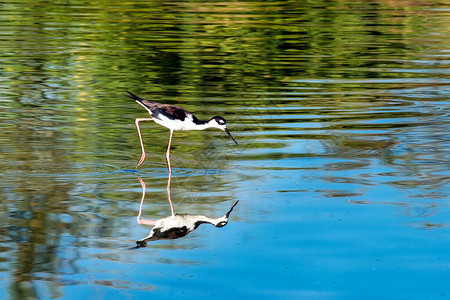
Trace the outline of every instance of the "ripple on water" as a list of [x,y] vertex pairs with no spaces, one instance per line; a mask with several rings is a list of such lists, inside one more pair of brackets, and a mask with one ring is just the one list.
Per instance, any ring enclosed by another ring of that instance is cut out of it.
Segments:
[[125,280],[117,280],[111,279],[113,280],[94,280],[92,283],[99,285],[105,286],[122,289],[126,289],[142,291],[150,291],[155,289],[156,287],[152,285],[143,283],[127,281]]

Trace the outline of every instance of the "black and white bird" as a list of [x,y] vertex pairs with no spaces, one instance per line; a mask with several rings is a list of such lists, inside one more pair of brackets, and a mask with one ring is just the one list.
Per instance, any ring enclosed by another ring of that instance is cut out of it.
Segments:
[[136,220],[138,224],[149,225],[155,226],[151,230],[149,235],[146,237],[137,241],[135,248],[146,247],[148,241],[154,241],[164,239],[177,239],[185,236],[196,229],[202,224],[208,223],[220,228],[228,224],[228,219],[233,209],[239,201],[236,202],[224,216],[217,218],[211,218],[203,215],[183,214],[175,214],[170,192],[171,188],[171,174],[169,173],[167,188],[167,194],[171,212],[171,216],[157,220],[147,219],[141,219],[143,205],[146,193],[146,185],[144,180],[138,175],[138,179],[142,187],[142,196],[137,217]]
[[138,224],[154,225],[150,232],[150,234],[146,237],[137,241],[137,248],[146,247],[147,242],[165,239],[177,239],[185,236],[199,227],[199,225],[207,223],[214,225],[216,227],[223,227],[228,224],[228,219],[233,209],[239,201],[236,201],[234,205],[230,209],[224,216],[217,218],[211,218],[203,215],[183,214],[174,214],[168,217],[158,220],[143,220],[138,217]]
[[[137,118],[135,121],[139,136],[142,150],[142,154],[137,166],[138,167],[145,161],[146,156],[139,124],[142,121],[153,121],[169,129],[170,129],[170,134],[166,157],[169,163],[170,157],[170,150],[173,133],[176,130],[203,130],[209,128],[217,128],[225,131],[232,140],[238,145],[236,141],[228,130],[226,120],[220,116],[216,116],[207,121],[200,121],[195,115],[183,108],[175,105],[163,104],[151,101],[145,100],[128,91],[126,96],[133,99],[147,110],[152,118]],[[169,165],[168,163],[169,171],[171,172],[170,162]]]

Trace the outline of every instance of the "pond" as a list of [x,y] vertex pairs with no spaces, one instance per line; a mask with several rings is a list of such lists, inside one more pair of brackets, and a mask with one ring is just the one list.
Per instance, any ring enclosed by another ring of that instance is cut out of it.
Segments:
[[[288,299],[449,299],[450,295],[450,224],[449,191],[450,5],[440,1],[252,1],[248,2],[64,1],[7,1],[1,4],[0,43],[0,175],[0,294],[6,299],[135,299],[147,296],[160,299],[237,298]],[[202,120],[223,115],[238,146],[222,130],[174,131],[170,154],[171,174],[165,158],[170,130],[153,122],[140,122],[147,158],[137,167],[142,152],[134,119],[151,117],[144,108],[125,96],[127,90],[147,100],[182,106]],[[186,226],[176,239],[145,239],[162,219],[179,225],[206,222],[191,232]]]

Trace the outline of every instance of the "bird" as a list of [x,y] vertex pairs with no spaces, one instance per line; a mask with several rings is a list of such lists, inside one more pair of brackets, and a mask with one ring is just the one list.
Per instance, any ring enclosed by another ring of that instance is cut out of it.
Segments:
[[203,130],[209,128],[217,128],[226,132],[236,145],[240,145],[238,143],[227,129],[227,122],[222,116],[215,116],[207,121],[201,121],[193,114],[187,110],[179,106],[167,104],[163,104],[152,101],[145,100],[136,95],[131,92],[127,91],[128,95],[125,96],[134,100],[148,111],[151,117],[152,118],[136,118],[135,123],[137,128],[142,150],[142,154],[137,166],[138,167],[144,162],[146,155],[139,125],[139,122],[144,121],[153,121],[171,130],[170,133],[166,156],[168,163],[169,173],[171,173],[170,158],[170,149],[174,130]]
[[154,226],[147,237],[141,239],[136,242],[136,248],[146,247],[148,241],[164,240],[173,239],[177,239],[185,236],[196,229],[202,224],[208,223],[220,228],[228,224],[228,219],[232,211],[239,201],[235,202],[230,209],[224,216],[217,218],[211,218],[205,215],[183,214],[175,213],[173,207],[170,194],[170,185],[171,177],[169,173],[168,186],[167,184],[168,199],[171,209],[171,216],[157,220],[143,219],[141,218],[143,202],[145,197],[146,185],[143,179],[138,176],[140,182],[142,187],[142,196],[139,211],[137,218],[137,224],[152,225]]
[[154,225],[148,236],[136,242],[136,248],[145,247],[148,241],[175,239],[183,237],[187,235],[196,229],[202,224],[208,223],[219,228],[223,227],[228,224],[228,219],[233,209],[238,203],[240,201],[236,201],[230,209],[224,216],[217,218],[211,218],[204,215],[184,214],[175,214],[168,217],[157,220],[140,220],[140,224]]

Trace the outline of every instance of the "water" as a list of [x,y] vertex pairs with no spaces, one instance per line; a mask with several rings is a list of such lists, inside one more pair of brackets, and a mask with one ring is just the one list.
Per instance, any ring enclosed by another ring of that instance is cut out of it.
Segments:
[[[332,299],[444,299],[450,298],[449,187],[449,120],[450,8],[446,2],[373,1],[369,2],[290,1],[278,2],[84,2],[7,1],[1,5],[0,35],[0,138],[1,198],[0,294],[6,299],[79,299],[193,298]],[[135,168],[141,154],[134,119],[148,116],[141,107],[123,95],[128,89],[147,99],[181,105],[203,119],[216,115],[224,115],[239,146],[218,130],[175,133],[172,151],[171,197],[175,212],[220,217],[239,199],[226,226],[218,229],[206,223],[182,239],[149,242],[146,248],[133,249],[137,240],[146,237],[152,227],[136,223],[142,192],[138,174],[147,186],[141,217],[157,220],[171,215],[166,189],[168,176],[164,154],[169,131],[153,122],[142,123],[148,159],[139,169]]]

